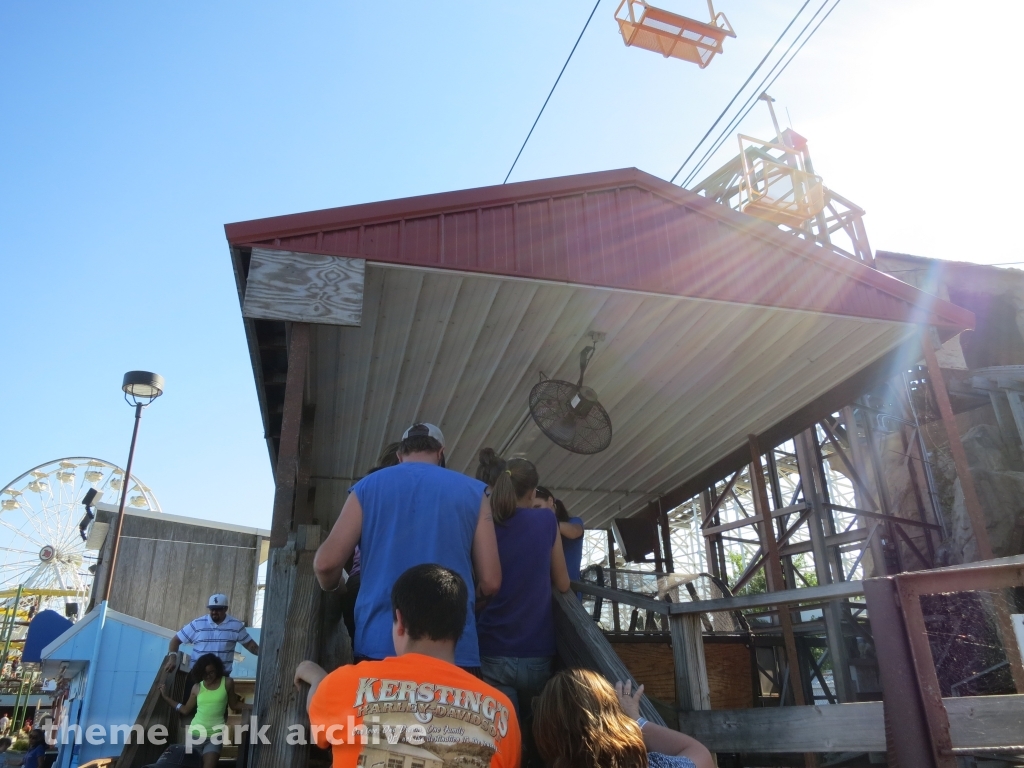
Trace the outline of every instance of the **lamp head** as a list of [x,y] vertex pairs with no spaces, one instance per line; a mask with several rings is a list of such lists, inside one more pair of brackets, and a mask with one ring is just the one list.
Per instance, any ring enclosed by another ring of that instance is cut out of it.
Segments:
[[148,405],[163,393],[164,387],[164,378],[158,374],[145,371],[129,371],[124,375],[122,387],[127,402],[132,405]]

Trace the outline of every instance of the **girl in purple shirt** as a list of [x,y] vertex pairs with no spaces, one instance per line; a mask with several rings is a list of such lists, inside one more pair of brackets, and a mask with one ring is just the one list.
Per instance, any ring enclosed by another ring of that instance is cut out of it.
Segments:
[[529,734],[533,698],[539,694],[552,673],[553,659],[556,653],[554,623],[552,611],[552,587],[566,593],[570,586],[557,519],[550,509],[533,507],[538,478],[536,467],[525,459],[500,460],[491,449],[483,449],[477,478],[491,480],[491,502],[502,572],[502,586],[476,619],[483,679],[508,695],[516,709],[523,734]]

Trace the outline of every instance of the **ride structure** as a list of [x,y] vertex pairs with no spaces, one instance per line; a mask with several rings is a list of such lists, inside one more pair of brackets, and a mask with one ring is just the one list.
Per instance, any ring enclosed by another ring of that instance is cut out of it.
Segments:
[[[62,614],[84,607],[94,576],[95,556],[87,551],[85,531],[92,516],[91,507],[104,495],[115,499],[124,485],[124,470],[112,463],[94,457],[68,457],[47,462],[23,473],[0,490],[0,608],[9,608],[19,587],[25,589],[18,611],[53,609]],[[128,505],[133,509],[160,512],[160,505],[151,489],[133,476],[129,487]],[[82,507],[87,495],[90,507]]]

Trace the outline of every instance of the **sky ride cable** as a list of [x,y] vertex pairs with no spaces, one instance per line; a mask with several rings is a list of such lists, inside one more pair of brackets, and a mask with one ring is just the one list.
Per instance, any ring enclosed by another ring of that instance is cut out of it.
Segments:
[[714,122],[681,165],[669,181],[673,183],[684,168],[728,111],[739,96],[766,61],[811,1],[805,0],[804,3],[759,63],[750,74]]
[[[841,0],[837,0],[795,50],[790,58],[783,63],[785,57],[825,6],[829,0],[826,0],[803,29],[794,40],[780,59],[745,103],[741,110],[720,135],[711,149],[706,152],[698,165],[680,185],[685,188],[701,171],[714,154],[728,138],[732,130],[741,123],[753,108],[759,96],[773,85],[804,46],[836,8]],[[777,73],[774,71],[782,64]]]
[[600,4],[601,0],[597,0],[572,49],[541,108],[505,178],[502,184],[507,183],[509,178],[517,163],[536,126],[568,65],[592,18]]

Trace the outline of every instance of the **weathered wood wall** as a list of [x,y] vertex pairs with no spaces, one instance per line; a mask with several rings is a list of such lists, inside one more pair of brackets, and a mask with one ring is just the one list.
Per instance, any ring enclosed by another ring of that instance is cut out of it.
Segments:
[[[226,594],[230,602],[229,612],[248,625],[252,622],[256,591],[256,577],[262,537],[257,534],[181,522],[182,518],[143,516],[128,512],[124,524],[115,578],[108,603],[110,608],[173,630],[206,613],[208,598],[218,592]],[[101,561],[95,580],[97,584],[104,584],[113,536],[108,534],[103,543]],[[96,523],[111,523],[117,513],[98,507]]]
[[[705,642],[704,649],[712,710],[744,709],[752,706],[753,696],[750,651],[745,645],[739,643],[731,644]],[[632,643],[612,643],[612,647],[634,678],[645,686],[645,692],[652,697],[668,703],[676,702],[676,694],[672,648],[668,643]]]
[[[698,739],[713,751],[771,753],[829,752],[884,752],[886,748],[885,729],[882,702],[872,702],[824,706],[775,707],[734,711],[709,711],[680,713],[680,729]],[[983,749],[1018,744],[1024,727],[1024,695],[1002,695],[942,699],[949,716],[952,743],[957,747]]]

